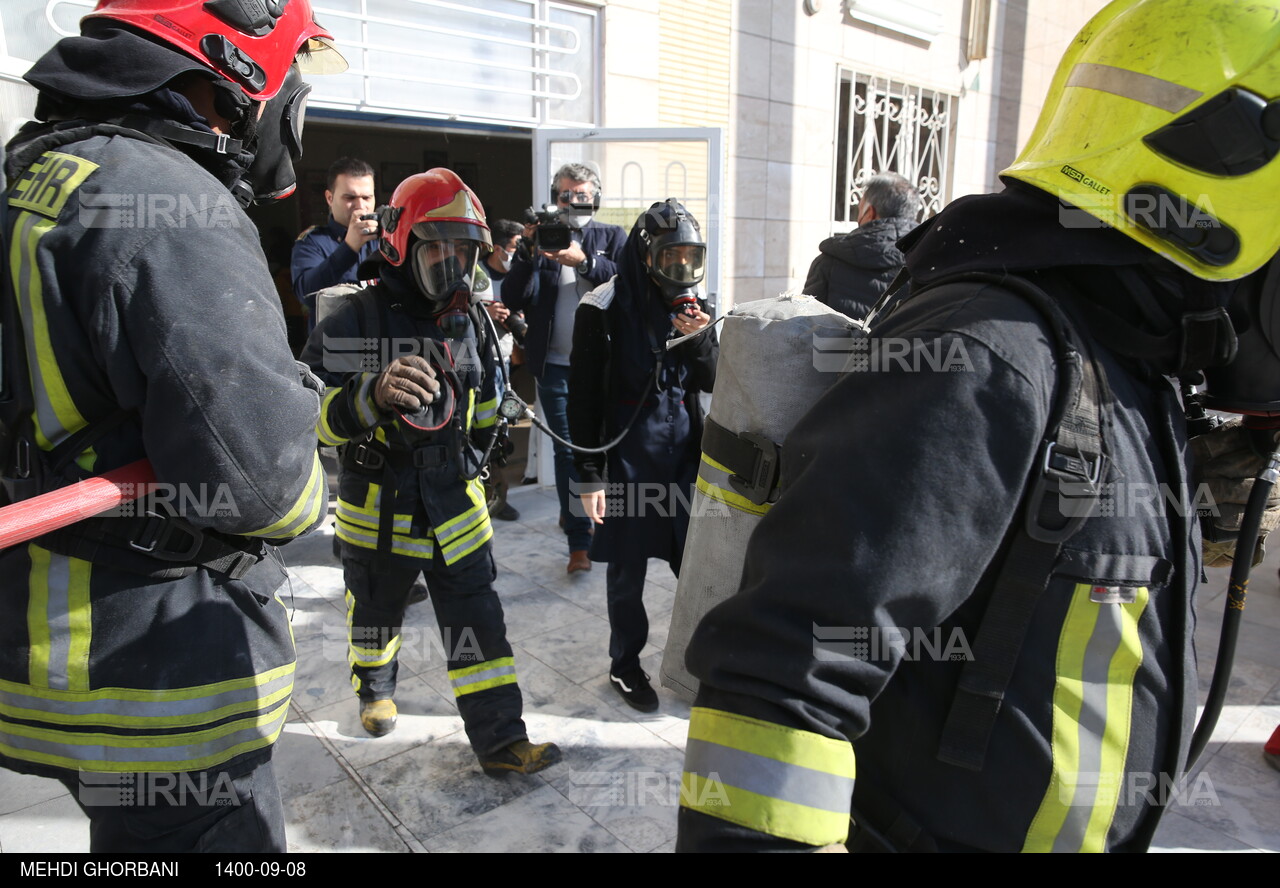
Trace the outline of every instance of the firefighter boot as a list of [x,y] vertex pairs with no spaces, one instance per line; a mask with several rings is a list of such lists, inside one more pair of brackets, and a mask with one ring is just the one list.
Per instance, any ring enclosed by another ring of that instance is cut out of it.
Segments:
[[397,709],[393,700],[389,699],[361,701],[360,708],[360,720],[363,727],[371,736],[380,737],[388,734],[394,730],[397,718]]
[[480,763],[484,772],[491,777],[500,777],[509,772],[532,774],[561,761],[561,752],[554,743],[548,743],[533,745],[526,738],[512,743],[504,748],[481,758]]

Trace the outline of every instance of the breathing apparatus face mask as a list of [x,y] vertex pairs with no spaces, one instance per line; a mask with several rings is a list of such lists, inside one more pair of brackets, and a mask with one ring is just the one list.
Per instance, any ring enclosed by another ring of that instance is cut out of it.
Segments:
[[704,279],[705,245],[700,243],[663,244],[660,238],[651,250],[649,272],[651,278],[660,288],[669,311],[676,314],[697,303],[697,285]]
[[1280,253],[1259,270],[1240,281],[1229,302],[1227,310],[1237,334],[1238,350],[1234,360],[1224,366],[1208,368],[1204,372],[1207,384],[1204,394],[1204,407],[1213,410],[1255,415],[1280,415]]
[[306,110],[306,102],[312,87],[302,80],[298,67],[294,65],[289,71],[279,92],[266,102],[261,116],[256,125],[256,138],[251,149],[255,157],[246,175],[252,186],[257,201],[285,198],[296,189],[296,176],[293,164],[302,158],[302,136]]
[[418,240],[411,248],[414,278],[420,291],[432,304],[436,323],[448,339],[464,338],[470,328],[470,310],[474,277],[479,254],[479,243],[469,239],[450,240]]

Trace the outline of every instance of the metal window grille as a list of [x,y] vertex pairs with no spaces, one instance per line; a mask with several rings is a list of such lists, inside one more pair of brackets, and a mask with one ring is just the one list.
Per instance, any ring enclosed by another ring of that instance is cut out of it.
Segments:
[[881,172],[897,172],[918,186],[924,207],[922,219],[936,214],[949,199],[951,183],[951,143],[954,131],[955,96],[878,76],[841,71],[834,205],[834,221],[838,227],[847,227],[856,222],[858,205],[869,178]]

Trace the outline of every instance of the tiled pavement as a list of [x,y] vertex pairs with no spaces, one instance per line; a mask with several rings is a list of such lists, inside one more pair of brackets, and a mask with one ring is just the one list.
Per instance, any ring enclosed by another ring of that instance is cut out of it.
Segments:
[[[673,850],[677,797],[689,708],[663,689],[660,712],[645,716],[626,707],[607,686],[607,630],[603,568],[567,577],[553,493],[526,488],[511,493],[522,519],[497,525],[498,582],[525,700],[525,716],[534,742],[553,740],[565,751],[564,762],[538,775],[491,780],[479,772],[456,713],[430,605],[411,606],[402,647],[398,728],[386,738],[369,739],[359,726],[347,671],[341,570],[331,555],[329,528],[284,549],[293,568],[291,605],[299,662],[292,717],[277,748],[276,761],[286,808],[291,851],[575,851],[660,852]],[[1192,797],[1203,804],[1174,805],[1162,825],[1155,844],[1162,850],[1229,851],[1280,850],[1280,774],[1263,763],[1260,748],[1280,720],[1280,545],[1272,546],[1272,557],[1255,571],[1230,696]],[[7,852],[76,852],[88,849],[87,823],[66,791],[55,781],[0,772],[0,850]],[[676,583],[664,563],[652,562],[645,595],[653,626],[644,667],[656,677]],[[1211,671],[1226,579],[1225,571],[1215,571],[1201,593],[1199,638],[1202,676]]]

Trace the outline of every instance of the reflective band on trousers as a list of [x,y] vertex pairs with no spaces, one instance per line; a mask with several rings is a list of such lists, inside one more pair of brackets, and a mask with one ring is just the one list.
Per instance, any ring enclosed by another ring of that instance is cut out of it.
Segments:
[[514,684],[517,680],[513,657],[506,657],[480,663],[474,666],[449,671],[449,675],[456,697],[508,684]]
[[24,725],[4,724],[0,733],[0,752],[16,759],[66,768],[105,772],[152,771],[165,772],[199,770],[219,765],[241,754],[270,746],[278,737],[289,711],[287,696],[275,709],[201,731],[173,734],[111,734],[35,728]]
[[848,742],[731,713],[696,706],[691,715],[681,798],[681,806],[771,835],[817,846],[846,841],[855,773],[854,751]]
[[87,691],[60,691],[49,688],[36,688],[11,682],[0,682],[0,714],[7,718],[58,724],[124,729],[135,728],[173,728],[209,724],[231,716],[257,710],[288,699],[293,683],[294,663],[258,675],[195,687],[164,690],[109,688]]
[[1101,852],[1107,850],[1107,838],[1125,783],[1125,768],[1131,732],[1134,678],[1144,656],[1137,626],[1150,595],[1146,587],[1138,589],[1135,602],[1124,604],[1102,604],[1091,601],[1091,585],[1077,583],[1060,637],[1053,705],[1052,740],[1053,771],[1049,786],[1026,838],[1023,851]]

